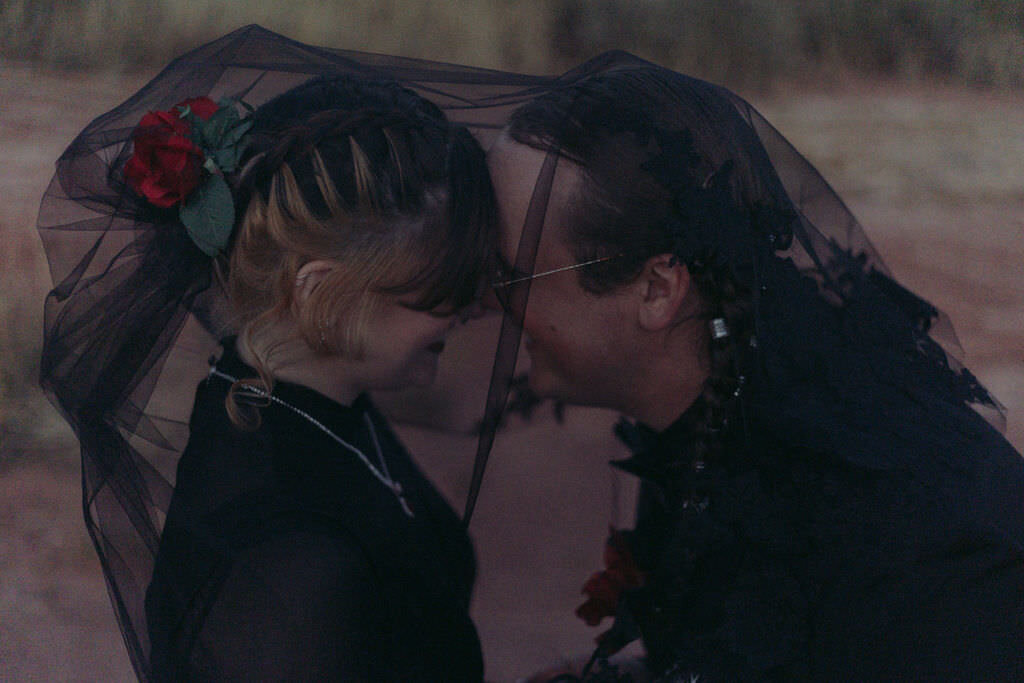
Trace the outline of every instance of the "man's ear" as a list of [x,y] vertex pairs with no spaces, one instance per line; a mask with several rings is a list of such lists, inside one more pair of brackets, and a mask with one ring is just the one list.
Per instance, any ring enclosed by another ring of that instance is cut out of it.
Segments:
[[662,254],[650,258],[645,264],[640,275],[635,282],[639,299],[638,322],[641,328],[650,331],[663,330],[675,323],[691,288],[691,277],[687,267],[670,254]]
[[297,272],[294,284],[295,289],[293,302],[300,308],[306,304],[313,292],[323,281],[329,273],[337,267],[335,263],[325,260],[316,260],[305,263]]

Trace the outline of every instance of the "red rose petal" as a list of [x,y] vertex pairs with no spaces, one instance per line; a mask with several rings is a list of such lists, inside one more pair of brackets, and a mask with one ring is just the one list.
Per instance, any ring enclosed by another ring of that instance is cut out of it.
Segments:
[[190,129],[188,123],[182,119],[176,112],[164,111],[158,112],[151,112],[145,116],[139,125],[145,129],[149,129],[155,135],[163,136],[178,135],[188,135]]
[[[142,119],[133,136],[133,155],[125,165],[124,172],[125,179],[131,188],[155,206],[169,208],[185,199],[199,184],[204,155],[190,138],[190,124],[180,117],[180,111],[175,109],[170,111],[149,112]],[[214,114],[218,107],[208,97],[186,99],[177,107],[190,107],[197,117],[205,120]]]
[[588,600],[577,608],[575,614],[589,626],[597,626],[603,618],[610,615],[599,605],[593,601]]
[[151,203],[162,208],[169,208],[178,202],[180,198],[177,195],[161,185],[159,178],[149,176],[143,181],[139,189],[140,193]]
[[203,97],[191,98],[185,100],[176,105],[176,108],[182,108],[189,107],[194,114],[199,118],[203,120],[207,120],[220,108],[214,101],[207,97]]
[[600,572],[591,576],[585,584],[582,591],[592,599],[598,600],[609,603],[617,603],[619,595],[622,589],[621,584],[615,581],[605,572]]
[[620,532],[611,528],[609,540],[606,545],[603,558],[607,568],[591,576],[584,585],[583,592],[589,599],[576,610],[576,614],[589,625],[596,626],[605,616],[614,616],[623,591],[637,588],[643,584],[644,576],[632,557],[627,540]]

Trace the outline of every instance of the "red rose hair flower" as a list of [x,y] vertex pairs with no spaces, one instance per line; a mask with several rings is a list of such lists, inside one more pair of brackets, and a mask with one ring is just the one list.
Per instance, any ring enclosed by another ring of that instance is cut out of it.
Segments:
[[204,152],[194,143],[190,124],[181,116],[181,112],[190,111],[202,120],[208,120],[219,107],[207,97],[186,99],[169,111],[149,112],[141,121],[133,137],[134,151],[125,168],[125,179],[133,190],[154,205],[163,208],[169,208],[181,202],[200,184],[202,167],[205,160]]
[[234,198],[224,175],[235,171],[247,145],[252,120],[243,120],[236,109],[238,104],[251,112],[252,106],[229,99],[216,103],[207,97],[185,99],[169,111],[148,112],[133,133],[133,154],[124,167],[125,181],[132,190],[155,206],[163,208],[178,206],[180,221],[197,247],[211,258],[222,253],[229,242],[235,219]]

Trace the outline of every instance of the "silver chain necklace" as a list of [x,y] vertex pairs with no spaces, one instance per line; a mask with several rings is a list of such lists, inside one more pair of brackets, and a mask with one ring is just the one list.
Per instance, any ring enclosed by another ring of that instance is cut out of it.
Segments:
[[[319,421],[304,411],[276,397],[253,385],[243,384],[244,389],[256,395],[267,399],[290,410],[305,419],[318,428],[347,450],[356,455],[373,475],[387,488],[393,493],[407,516],[413,518],[414,514],[404,496],[403,488],[400,482],[391,477],[378,438],[374,425],[368,414],[364,412],[363,417],[371,436],[381,467],[376,467],[360,449],[344,440]],[[209,374],[229,381],[233,384],[238,382],[238,379],[220,371],[212,365]]]

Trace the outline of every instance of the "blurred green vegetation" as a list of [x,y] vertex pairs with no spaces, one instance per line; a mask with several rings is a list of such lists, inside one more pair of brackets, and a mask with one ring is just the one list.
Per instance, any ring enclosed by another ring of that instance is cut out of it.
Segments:
[[560,71],[606,49],[624,49],[694,75],[735,85],[764,86],[775,80],[828,79],[849,75],[939,80],[978,86],[1017,87],[1024,85],[1024,4],[1018,0],[523,0],[447,0],[441,3],[410,0],[294,0],[273,4],[241,0],[0,0],[0,50],[5,56],[70,67],[149,66],[163,64],[181,52],[245,24],[257,23],[308,43],[534,72]]

